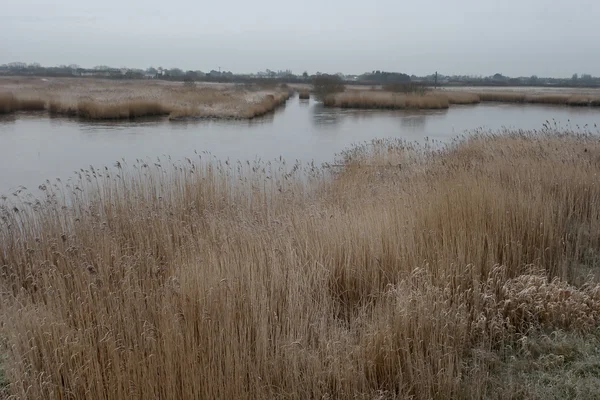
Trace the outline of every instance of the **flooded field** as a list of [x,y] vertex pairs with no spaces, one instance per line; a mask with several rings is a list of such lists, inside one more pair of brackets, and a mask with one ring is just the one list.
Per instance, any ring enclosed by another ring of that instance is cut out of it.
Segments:
[[301,101],[296,97],[288,100],[287,105],[268,116],[248,121],[213,121],[173,122],[166,119],[154,119],[132,122],[83,122],[77,119],[49,118],[44,114],[20,113],[0,118],[0,194],[8,194],[22,186],[32,189],[43,183],[46,179],[67,178],[81,168],[111,166],[118,161],[132,162],[138,159],[153,159],[167,155],[175,159],[194,156],[195,152],[207,152],[220,159],[243,160],[286,158],[286,160],[319,163],[335,161],[335,154],[353,144],[376,138],[394,137],[421,142],[428,140],[445,141],[478,128],[497,130],[502,128],[541,129],[545,123],[597,132],[600,125],[600,110],[592,108],[581,108],[535,105],[485,103],[473,106],[454,106],[447,110],[424,111],[372,111],[325,108],[315,101]]

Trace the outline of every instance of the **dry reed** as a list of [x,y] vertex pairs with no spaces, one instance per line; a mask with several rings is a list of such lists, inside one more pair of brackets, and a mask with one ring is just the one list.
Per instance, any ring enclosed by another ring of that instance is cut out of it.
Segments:
[[304,100],[310,99],[310,91],[307,89],[301,89],[299,92],[299,99]]
[[592,274],[600,263],[600,193],[600,140],[593,135],[558,132],[548,128],[539,133],[476,134],[443,148],[419,147],[400,141],[380,140],[348,150],[340,155],[341,170],[329,178],[323,170],[282,163],[219,163],[200,159],[171,164],[170,160],[117,166],[116,170],[82,170],[73,182],[42,185],[43,198],[4,199],[0,206],[0,273],[2,309],[0,325],[8,387],[15,398],[166,398],[306,398],[423,399],[484,398],[505,385],[501,380],[487,388],[491,361],[478,355],[487,350],[500,356],[504,347],[514,347],[535,333],[559,329],[574,333],[594,332],[600,321],[600,286]]
[[353,108],[360,109],[444,109],[449,107],[449,102],[446,96],[438,94],[426,94],[422,95],[414,94],[401,94],[389,92],[363,91],[350,91],[328,96],[324,99],[324,105],[328,107]]
[[243,117],[250,119],[261,116],[265,115],[273,111],[278,107],[284,104],[288,100],[290,96],[290,91],[284,92],[276,92],[276,93],[267,95],[258,103],[250,105],[242,114]]
[[[0,112],[5,113],[23,110],[47,110],[51,116],[77,116],[87,119],[129,119],[150,116],[171,114],[173,118],[182,117],[251,118],[270,109],[267,97],[270,93],[279,100],[281,92],[289,93],[289,89],[283,86],[274,91],[267,91],[235,85],[198,84],[194,87],[162,81],[143,82],[135,81],[118,82],[74,79],[53,79],[51,84],[40,80],[31,80],[20,83],[5,81],[8,93],[0,96]],[[282,104],[277,100],[275,106]]]
[[48,111],[51,116],[67,116],[72,117],[77,116],[77,105],[66,102],[61,101],[52,99],[48,103]]
[[265,115],[273,111],[286,102],[290,95],[288,91],[283,92],[276,92],[272,94],[268,94],[261,97],[259,101],[253,102],[247,105],[241,110],[213,110],[211,111],[195,107],[178,108],[170,113],[169,119],[173,121],[191,119],[251,119]]
[[600,97],[592,95],[562,94],[555,93],[543,94],[531,94],[520,92],[492,92],[480,92],[475,94],[480,98],[480,100],[486,102],[524,103],[539,104],[560,105],[577,106],[584,107],[591,106],[595,107],[600,105]]
[[46,103],[45,100],[32,98],[19,98],[15,96],[11,93],[4,93],[0,95],[0,114],[4,114],[19,111],[41,111],[45,110]]
[[13,94],[11,93],[0,93],[0,114],[7,114],[15,111],[17,107],[16,103],[16,99],[15,99]]
[[480,103],[481,99],[477,94],[465,92],[455,91],[446,91],[442,94],[448,97],[449,104],[465,105],[476,104]]
[[95,120],[122,119],[131,119],[148,116],[154,116],[167,115],[172,111],[159,102],[143,100],[130,100],[125,102],[113,104],[106,104],[90,100],[84,100],[77,103],[77,115],[81,118]]

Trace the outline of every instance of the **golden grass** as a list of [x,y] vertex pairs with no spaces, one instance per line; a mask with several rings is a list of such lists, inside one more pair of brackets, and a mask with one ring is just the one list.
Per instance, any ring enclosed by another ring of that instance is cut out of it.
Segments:
[[88,79],[52,79],[50,83],[35,79],[20,81],[14,81],[0,78],[0,91],[6,91],[10,94],[0,96],[0,113],[13,112],[21,110],[47,110],[51,116],[77,116],[87,119],[130,119],[146,116],[171,115],[173,119],[181,117],[246,118],[252,118],[269,108],[267,97],[269,95],[279,98],[279,93],[288,92],[289,88],[282,87],[274,91],[260,90],[255,87],[219,84],[199,84],[193,87],[184,85],[178,82],[153,81],[149,82],[129,81],[117,82]]
[[414,94],[401,94],[389,92],[369,91],[350,91],[328,96],[324,99],[324,105],[328,107],[353,108],[360,109],[444,109],[449,107],[449,102],[446,96],[438,94],[426,94],[422,95]]
[[496,102],[519,103],[525,103],[527,95],[525,93],[513,92],[498,92],[492,91],[490,92],[478,92],[477,95],[482,102]]
[[310,99],[310,93],[309,89],[301,89],[299,92],[299,99],[305,100]]
[[531,94],[520,92],[497,92],[492,91],[488,92],[475,93],[482,101],[514,103],[549,104],[550,105],[562,105],[586,107],[591,106],[600,106],[600,98],[596,95],[572,94],[568,93],[562,94],[558,93],[538,94]]
[[72,117],[77,116],[77,104],[71,104],[67,102],[60,102],[62,101],[52,99],[48,103],[48,111],[51,116],[67,116]]
[[0,332],[10,393],[17,398],[160,398],[167,399],[200,398],[270,399],[275,398],[404,398],[425,399],[482,398],[505,386],[501,381],[486,387],[490,362],[537,332],[593,333],[600,322],[600,292],[597,269],[600,264],[600,161],[600,141],[596,136],[547,131],[540,133],[481,134],[457,141],[442,150],[416,147],[400,141],[376,141],[343,152],[341,170],[327,178],[324,170],[280,163],[218,163],[199,159],[176,163],[121,165],[115,170],[83,170],[71,184],[43,185],[45,196],[38,201],[26,197],[0,202]]
[[445,91],[441,94],[445,95],[448,99],[449,104],[465,105],[476,104],[480,103],[480,97],[476,94],[467,92],[453,91]]
[[89,100],[82,101],[77,104],[77,115],[81,118],[95,120],[120,119],[130,119],[148,116],[154,116],[167,115],[172,111],[159,102],[140,100],[133,100],[121,103],[113,104],[105,104]]
[[41,111],[45,110],[46,103],[45,100],[39,99],[23,98],[19,98],[15,96],[11,93],[2,93],[0,96],[0,114],[4,114],[19,111]]
[[277,108],[286,102],[290,95],[288,91],[283,92],[276,92],[272,94],[268,94],[263,96],[259,99],[246,105],[245,109],[233,113],[228,111],[223,112],[222,110],[207,111],[196,107],[179,108],[171,112],[169,116],[169,120],[202,119],[251,119],[262,116],[272,112]]
[[287,90],[286,92],[279,92],[265,96],[262,101],[256,104],[251,105],[242,115],[249,119],[265,115],[273,111],[278,107],[284,104],[290,98],[290,94]]
[[0,114],[7,114],[15,111],[17,107],[16,100],[13,94],[11,93],[0,93]]

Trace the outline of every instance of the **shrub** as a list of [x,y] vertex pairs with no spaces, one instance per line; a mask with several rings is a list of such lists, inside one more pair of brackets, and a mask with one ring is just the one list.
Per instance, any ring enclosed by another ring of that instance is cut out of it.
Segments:
[[313,91],[318,100],[324,101],[326,97],[345,91],[345,86],[342,80],[338,75],[332,75],[325,74],[321,75],[317,75],[313,80]]
[[305,100],[310,98],[310,93],[308,89],[303,89],[299,91],[299,99],[303,99]]

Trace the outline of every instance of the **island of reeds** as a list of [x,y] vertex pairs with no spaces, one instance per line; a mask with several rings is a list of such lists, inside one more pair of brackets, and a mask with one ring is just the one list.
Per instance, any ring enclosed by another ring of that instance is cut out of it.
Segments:
[[45,111],[51,116],[76,117],[87,120],[123,120],[157,116],[169,116],[170,120],[193,119],[250,119],[265,115],[285,103],[292,93],[290,89],[280,86],[261,87],[256,85],[233,85],[229,84],[209,85],[183,84],[179,82],[136,81],[118,82],[107,80],[95,80],[57,79],[51,83],[37,79],[29,79],[22,82],[6,78],[0,80],[0,115],[21,111]]

